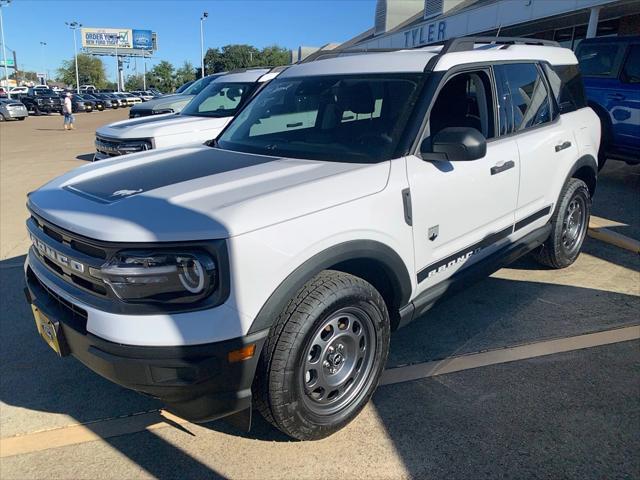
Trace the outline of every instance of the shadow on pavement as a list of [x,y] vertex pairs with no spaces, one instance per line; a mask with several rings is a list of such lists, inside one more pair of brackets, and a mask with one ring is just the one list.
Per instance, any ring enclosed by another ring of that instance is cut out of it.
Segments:
[[87,154],[82,154],[75,157],[78,160],[84,161],[91,162],[94,160],[94,153],[91,153]]
[[[571,396],[559,397],[567,385],[564,375],[544,371],[545,365],[556,368],[551,360],[543,358],[523,363],[502,365],[381,388],[374,398],[374,405],[408,471],[415,477],[438,476],[460,473],[463,466],[480,462],[491,467],[486,474],[504,472],[507,466],[517,464],[523,474],[546,458],[554,466],[559,460],[553,446],[572,433],[570,426],[559,426],[554,423],[563,415],[561,406],[547,403],[565,401],[574,406],[571,415],[584,415],[582,430],[593,428],[589,404],[581,407],[581,388],[591,391],[597,379],[573,378]],[[575,287],[489,278],[441,302],[425,316],[393,335],[389,366],[428,361],[481,350],[582,333],[636,323],[640,299],[634,296]],[[0,400],[10,406],[24,408],[33,413],[15,424],[4,416],[4,435],[13,435],[42,428],[43,415],[54,413],[67,415],[82,423],[161,408],[161,403],[117,386],[98,376],[73,359],[59,360],[38,335],[22,290],[24,256],[0,262],[1,297],[0,326],[2,352],[0,356]],[[111,446],[158,478],[200,477],[219,477],[217,472],[152,431],[103,439]],[[253,431],[245,434],[222,422],[214,422],[205,426],[217,432],[268,442],[290,440],[263,420],[256,412]],[[588,462],[592,451],[577,444],[574,462]],[[615,446],[622,437],[606,430],[604,440]],[[628,374],[629,362],[620,360],[619,371]],[[606,416],[602,404],[597,403],[598,414]],[[467,379],[461,385],[458,378]]]
[[608,160],[598,177],[598,184],[592,207],[592,213],[597,216],[624,224],[626,225],[606,228],[640,241],[640,165],[629,165],[621,161]]

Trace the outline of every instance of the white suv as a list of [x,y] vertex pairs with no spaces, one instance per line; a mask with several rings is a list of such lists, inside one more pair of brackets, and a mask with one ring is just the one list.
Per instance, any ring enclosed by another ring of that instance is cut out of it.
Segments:
[[135,154],[71,171],[30,194],[28,227],[33,243],[25,267],[29,296],[41,336],[61,355],[70,354],[111,381],[162,399],[170,411],[196,422],[236,414],[235,420],[248,420],[253,400],[265,417],[278,428],[297,439],[321,439],[353,420],[372,395],[386,362],[390,332],[425,313],[442,295],[531,251],[545,265],[558,269],[572,264],[579,254],[587,228],[596,180],[600,128],[597,116],[586,105],[575,54],[552,43],[528,39],[461,39],[426,48],[361,54],[350,52],[289,67],[251,99],[214,143]]
[[94,161],[111,157],[155,148],[201,144],[208,140],[215,139],[238,111],[257,89],[276,76],[282,68],[275,69],[254,69],[238,71],[218,77],[188,103],[181,112],[156,115],[115,122],[97,129],[95,142],[96,150]]

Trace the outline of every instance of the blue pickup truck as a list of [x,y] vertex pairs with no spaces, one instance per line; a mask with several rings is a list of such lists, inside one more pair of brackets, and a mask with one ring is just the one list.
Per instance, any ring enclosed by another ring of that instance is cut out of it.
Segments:
[[621,37],[602,37],[583,40],[577,48],[576,54],[579,61],[589,105],[599,115],[602,125],[602,136],[598,167],[602,168],[607,158],[618,159],[631,164],[640,163],[640,36],[623,36]]

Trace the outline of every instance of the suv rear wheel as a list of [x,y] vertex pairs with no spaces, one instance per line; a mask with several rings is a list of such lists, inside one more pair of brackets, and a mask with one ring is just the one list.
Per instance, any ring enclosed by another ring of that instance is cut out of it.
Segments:
[[367,403],[376,387],[386,361],[389,346],[390,324],[385,302],[375,288],[362,279],[342,272],[328,270],[320,273],[306,284],[289,303],[274,325],[265,345],[256,379],[256,393],[258,408],[267,420],[289,436],[302,440],[310,440],[323,438],[339,430],[351,421]]
[[533,252],[534,257],[542,264],[556,269],[564,268],[572,264],[578,257],[587,232],[591,210],[591,198],[587,185],[583,181],[576,178],[571,178],[562,190],[558,204],[551,220],[552,229],[549,237],[541,247]]

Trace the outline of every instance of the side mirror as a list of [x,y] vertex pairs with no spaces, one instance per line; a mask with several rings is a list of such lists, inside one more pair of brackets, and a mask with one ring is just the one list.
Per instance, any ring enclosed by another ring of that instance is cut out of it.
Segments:
[[425,138],[421,144],[420,149],[421,157],[425,160],[448,161],[469,161],[478,159],[484,157],[486,153],[486,139],[477,129],[469,127],[449,127],[441,130],[435,136]]

